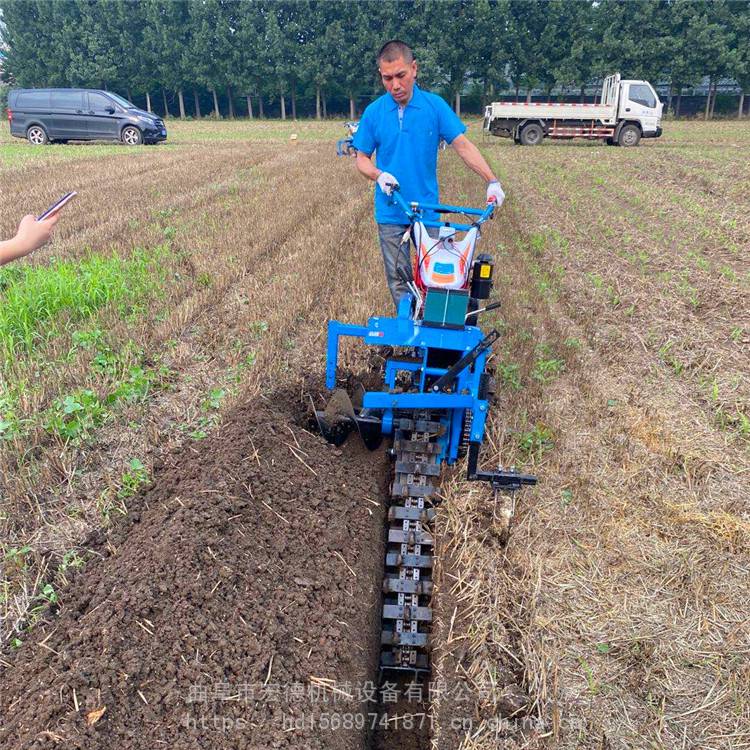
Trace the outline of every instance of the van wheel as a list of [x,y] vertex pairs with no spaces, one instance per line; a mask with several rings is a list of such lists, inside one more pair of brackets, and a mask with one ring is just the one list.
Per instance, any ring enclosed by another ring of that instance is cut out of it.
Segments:
[[44,145],[50,142],[45,129],[41,126],[37,125],[33,125],[28,128],[26,136],[30,144],[37,145]]
[[542,127],[539,125],[534,123],[530,123],[523,128],[520,135],[520,141],[522,145],[531,146],[538,145],[542,141],[544,134]]
[[134,126],[127,126],[122,130],[121,137],[122,142],[127,145],[140,145],[143,141],[143,136],[140,130]]
[[632,147],[637,146],[641,138],[641,133],[639,128],[634,125],[625,125],[620,131],[617,141],[618,145],[624,147]]

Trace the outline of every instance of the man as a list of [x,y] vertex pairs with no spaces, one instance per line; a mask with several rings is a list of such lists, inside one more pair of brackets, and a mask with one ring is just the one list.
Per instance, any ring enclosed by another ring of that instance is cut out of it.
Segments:
[[[357,151],[356,165],[361,174],[378,183],[375,192],[375,214],[387,281],[396,307],[401,297],[408,292],[407,284],[400,278],[399,267],[411,278],[410,243],[401,241],[408,226],[403,212],[397,205],[389,205],[389,197],[396,186],[407,201],[439,203],[437,176],[437,151],[441,138],[453,147],[467,166],[487,182],[487,201],[495,201],[499,208],[505,197],[499,182],[475,145],[464,136],[466,127],[441,97],[422,90],[416,85],[417,63],[410,47],[400,40],[392,40],[383,45],[377,58],[381,80],[387,92],[369,105],[362,116],[353,144]],[[377,167],[372,161],[373,152],[377,152]],[[424,214],[426,219],[432,219],[436,216]]]
[[7,263],[29,254],[48,242],[53,230],[59,219],[59,213],[55,213],[42,221],[37,221],[33,215],[24,216],[19,225],[17,233],[12,239],[5,241],[0,241],[0,265]]

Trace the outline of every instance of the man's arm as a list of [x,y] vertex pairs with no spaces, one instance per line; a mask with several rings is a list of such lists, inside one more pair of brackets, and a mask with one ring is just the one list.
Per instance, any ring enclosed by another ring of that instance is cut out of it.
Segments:
[[391,196],[393,189],[399,189],[399,183],[396,177],[390,173],[378,169],[372,161],[371,155],[369,156],[358,150],[356,160],[356,165],[361,174],[370,179],[376,181],[385,194]]
[[487,183],[496,182],[497,179],[484,158],[478,149],[464,134],[458,136],[452,141],[451,145],[455,150],[467,166],[485,180]]
[[370,180],[376,181],[381,172],[373,163],[371,155],[367,155],[361,151],[357,151],[356,160],[356,166],[359,172]]

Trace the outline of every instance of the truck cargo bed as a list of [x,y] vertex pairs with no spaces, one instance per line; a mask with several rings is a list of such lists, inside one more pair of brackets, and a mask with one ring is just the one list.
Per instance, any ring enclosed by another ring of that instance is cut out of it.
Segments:
[[513,120],[532,119],[557,120],[595,120],[608,124],[613,124],[616,120],[616,106],[612,106],[597,104],[575,103],[501,103],[495,102],[487,107],[485,116],[489,121],[501,119]]

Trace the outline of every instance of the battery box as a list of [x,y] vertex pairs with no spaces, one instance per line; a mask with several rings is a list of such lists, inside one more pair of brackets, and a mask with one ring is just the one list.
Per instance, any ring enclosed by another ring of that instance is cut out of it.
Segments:
[[465,319],[469,302],[469,290],[460,290],[438,289],[427,289],[423,318],[424,324],[437,327],[460,328],[465,327]]

